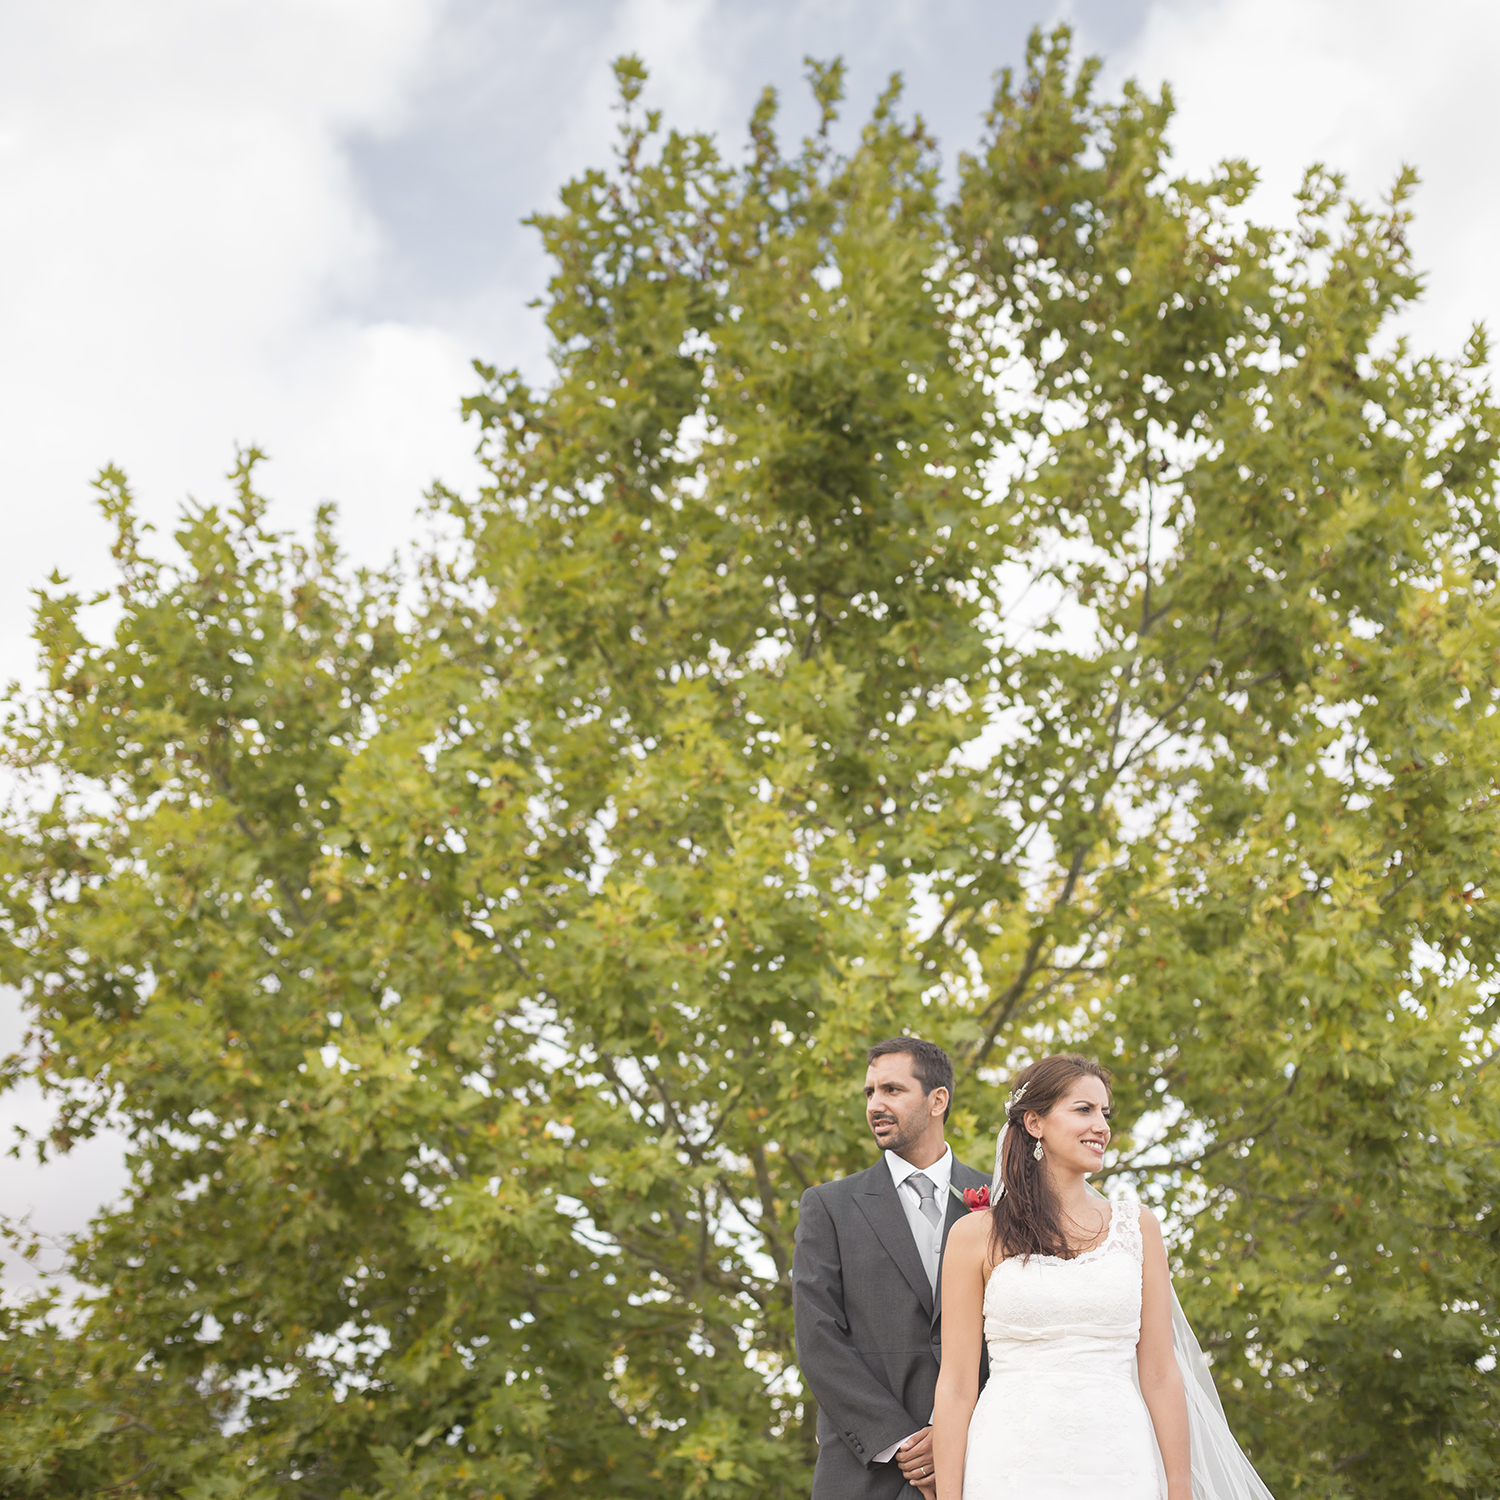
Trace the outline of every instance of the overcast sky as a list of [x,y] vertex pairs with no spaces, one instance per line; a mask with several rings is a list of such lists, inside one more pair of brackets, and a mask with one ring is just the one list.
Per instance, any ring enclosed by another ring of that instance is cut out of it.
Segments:
[[[550,205],[562,180],[608,158],[613,131],[610,59],[634,50],[652,71],[646,100],[674,126],[715,130],[734,148],[762,85],[781,89],[788,134],[807,128],[802,57],[847,59],[851,131],[894,70],[951,156],[976,140],[996,69],[1020,63],[1030,26],[1071,19],[1083,48],[1106,56],[1106,83],[1170,81],[1180,108],[1172,138],[1180,165],[1199,172],[1225,156],[1244,156],[1263,170],[1257,217],[1283,221],[1301,169],[1316,159],[1345,171],[1359,194],[1379,197],[1404,161],[1422,172],[1414,248],[1430,275],[1427,299],[1407,321],[1415,345],[1455,353],[1476,318],[1500,324],[1495,246],[1500,240],[1493,77],[1500,60],[1500,8],[1490,0],[1035,0],[758,0],[129,0],[0,0],[0,392],[6,436],[0,446],[0,681],[30,675],[29,592],[57,567],[88,587],[109,581],[106,535],[90,504],[89,478],[107,461],[126,467],[145,513],[166,529],[185,496],[219,501],[235,443],[257,442],[273,456],[262,478],[280,524],[300,528],[321,499],[339,502],[345,546],[357,561],[380,563],[408,536],[423,490],[435,479],[473,488],[472,433],[457,420],[474,356],[545,378],[545,346],[531,301],[547,273],[524,215]],[[118,1143],[101,1141],[42,1171],[0,1161],[0,1214],[25,1212],[55,1234],[78,1227],[121,1180]],[[39,1118],[33,1096],[0,1098],[0,1125]],[[12,1045],[18,1018],[0,995],[0,1050]]]

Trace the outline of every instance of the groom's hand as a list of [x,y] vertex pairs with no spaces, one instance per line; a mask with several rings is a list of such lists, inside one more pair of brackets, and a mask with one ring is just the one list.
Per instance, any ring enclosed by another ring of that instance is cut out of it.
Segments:
[[936,1483],[934,1475],[932,1429],[928,1427],[923,1429],[912,1438],[896,1453],[896,1461],[905,1479],[930,1500],[935,1496]]

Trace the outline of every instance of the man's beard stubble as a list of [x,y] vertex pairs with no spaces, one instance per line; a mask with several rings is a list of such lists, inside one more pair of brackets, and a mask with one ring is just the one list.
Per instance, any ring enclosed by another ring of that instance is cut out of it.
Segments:
[[[883,1143],[876,1137],[877,1144],[882,1150],[889,1151],[900,1156],[920,1139],[925,1121],[912,1121],[904,1122],[894,1114],[881,1117],[894,1123],[896,1130]],[[875,1121],[871,1121],[872,1135]]]

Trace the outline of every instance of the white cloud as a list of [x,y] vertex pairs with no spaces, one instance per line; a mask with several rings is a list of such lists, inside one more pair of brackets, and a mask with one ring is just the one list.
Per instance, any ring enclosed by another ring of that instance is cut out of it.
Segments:
[[1108,79],[1132,76],[1153,87],[1168,79],[1179,108],[1170,136],[1180,165],[1198,173],[1224,157],[1245,157],[1263,173],[1251,209],[1261,221],[1287,223],[1302,170],[1317,160],[1347,174],[1350,189],[1369,203],[1384,197],[1403,163],[1420,171],[1412,246],[1418,265],[1430,271],[1426,295],[1402,322],[1417,348],[1456,355],[1477,318],[1500,331],[1500,286],[1493,248],[1500,236],[1500,197],[1493,191],[1500,130],[1494,105],[1494,74],[1500,63],[1500,8],[1485,0],[1431,0],[1420,8],[1398,0],[1158,0],[1133,46],[1109,59]]
[[424,487],[437,476],[470,481],[472,436],[456,419],[459,394],[474,384],[465,347],[441,329],[366,323],[342,310],[371,277],[380,252],[378,231],[353,189],[341,143],[345,132],[399,122],[407,79],[437,14],[434,0],[276,0],[203,6],[187,0],[79,1],[7,8],[0,23],[0,194],[10,226],[0,241],[0,316],[8,329],[0,380],[8,437],[0,456],[0,494],[9,542],[0,565],[0,673],[24,672],[25,590],[56,564],[92,584],[107,579],[105,537],[89,503],[88,478],[106,460],[127,468],[147,514],[168,523],[186,494],[217,500],[236,442],[260,442],[275,460],[265,473],[282,524],[298,525],[322,498],[343,501],[347,532],[361,561],[380,561],[405,534]]
[[[126,1187],[125,1138],[117,1132],[108,1129],[76,1145],[67,1155],[38,1165],[29,1145],[21,1158],[0,1157],[0,1210],[7,1220],[36,1234],[41,1244],[34,1262],[26,1262],[7,1248],[0,1255],[4,1269],[2,1295],[35,1285],[40,1273],[55,1272],[63,1264],[68,1238],[81,1232],[100,1209],[111,1204]],[[51,1115],[37,1088],[28,1084],[0,1099],[0,1140],[8,1149],[16,1125],[34,1131]]]

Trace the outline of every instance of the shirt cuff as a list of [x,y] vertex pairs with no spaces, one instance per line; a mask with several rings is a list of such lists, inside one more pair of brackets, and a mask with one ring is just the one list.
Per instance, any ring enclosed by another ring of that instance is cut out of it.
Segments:
[[920,1434],[921,1428],[897,1443],[892,1445],[875,1456],[872,1463],[885,1463],[890,1461],[896,1453],[913,1442]]

